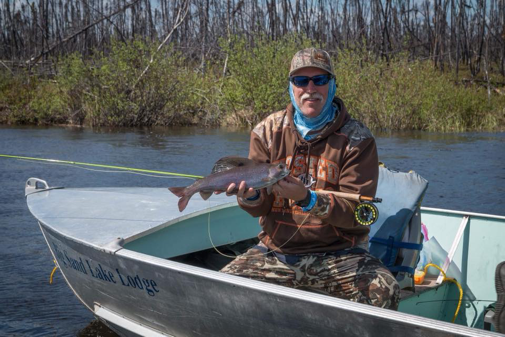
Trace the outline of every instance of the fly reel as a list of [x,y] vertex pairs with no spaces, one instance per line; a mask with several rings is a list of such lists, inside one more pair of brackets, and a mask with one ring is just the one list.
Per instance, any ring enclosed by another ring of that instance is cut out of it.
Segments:
[[[318,190],[319,193],[331,194],[337,197],[345,199],[359,202],[354,211],[354,215],[357,222],[361,225],[365,226],[369,226],[375,223],[379,216],[379,211],[374,203],[378,203],[383,202],[381,198],[372,197],[356,194],[337,191]],[[300,179],[306,188],[310,188],[314,184],[315,180],[311,175],[300,175],[298,178]]]
[[368,201],[365,201],[358,204],[355,209],[354,213],[356,221],[360,224],[364,226],[369,226],[375,223],[379,216],[379,212],[377,207],[373,203]]

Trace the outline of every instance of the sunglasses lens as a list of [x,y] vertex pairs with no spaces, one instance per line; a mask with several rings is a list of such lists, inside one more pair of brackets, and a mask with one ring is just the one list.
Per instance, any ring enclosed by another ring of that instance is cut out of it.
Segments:
[[312,80],[316,86],[321,86],[325,85],[329,82],[330,78],[330,76],[328,75],[317,75],[319,76],[312,77]]
[[303,87],[307,86],[310,80],[310,78],[306,76],[296,76],[292,77],[292,82],[295,86],[299,87]]

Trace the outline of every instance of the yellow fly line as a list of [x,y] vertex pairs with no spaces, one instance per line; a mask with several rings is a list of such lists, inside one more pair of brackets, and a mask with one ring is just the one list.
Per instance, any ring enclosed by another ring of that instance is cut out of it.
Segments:
[[192,178],[203,178],[203,176],[194,175],[178,173],[162,171],[133,168],[109,165],[88,163],[71,161],[41,158],[12,155],[0,154],[0,157],[7,158],[26,160],[39,161],[60,164],[64,164],[82,166],[96,167],[120,170],[134,172],[146,173],[155,174],[175,176],[181,177]]

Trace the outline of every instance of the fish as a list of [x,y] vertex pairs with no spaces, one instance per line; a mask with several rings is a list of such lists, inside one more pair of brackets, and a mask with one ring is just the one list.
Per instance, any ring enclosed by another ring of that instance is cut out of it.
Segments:
[[[273,185],[291,173],[287,168],[285,163],[279,163],[275,164],[267,163],[259,163],[247,158],[232,156],[220,158],[214,165],[211,174],[201,179],[186,187],[170,187],[169,190],[175,195],[180,198],[178,202],[179,211],[182,212],[186,207],[191,197],[196,193],[200,193],[202,199],[206,200],[211,196],[213,192],[225,192],[231,183],[235,183],[237,187],[241,181],[245,181],[248,188],[252,188],[256,189],[267,188],[267,193],[270,195]],[[238,187],[234,190],[238,192]]]

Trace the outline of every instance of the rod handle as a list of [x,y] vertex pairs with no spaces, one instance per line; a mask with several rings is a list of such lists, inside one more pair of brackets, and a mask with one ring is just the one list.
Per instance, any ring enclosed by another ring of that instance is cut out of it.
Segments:
[[367,201],[377,203],[383,202],[381,198],[376,198],[367,196],[363,196],[358,194],[353,193],[341,192],[333,191],[319,190],[318,193],[322,193],[331,194],[341,198],[353,201],[361,202],[362,201]]

